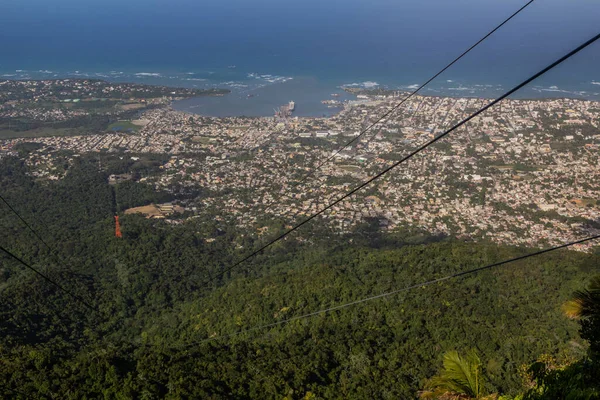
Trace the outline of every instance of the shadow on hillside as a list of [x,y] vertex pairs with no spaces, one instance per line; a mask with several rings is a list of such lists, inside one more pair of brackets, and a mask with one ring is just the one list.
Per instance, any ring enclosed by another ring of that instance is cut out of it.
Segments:
[[391,232],[387,228],[391,222],[386,217],[370,217],[365,219],[362,223],[357,225],[355,229],[349,234],[353,244],[373,248],[400,247],[406,245],[412,245],[433,243],[445,240],[449,237],[444,234],[433,234],[422,229],[411,227],[404,227],[395,229]]
[[[587,236],[587,237],[596,235],[600,235],[600,218],[596,219],[588,219],[583,222],[581,228],[582,232],[582,236]],[[594,249],[593,252],[596,254],[600,255],[600,239],[596,239],[591,243]]]

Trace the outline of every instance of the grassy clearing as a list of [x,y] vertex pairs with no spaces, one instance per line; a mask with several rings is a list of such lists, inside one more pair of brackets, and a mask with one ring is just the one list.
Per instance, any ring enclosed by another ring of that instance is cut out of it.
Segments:
[[140,128],[140,126],[134,124],[130,121],[118,121],[109,125],[107,129],[110,131],[121,132],[125,132],[130,131],[137,132]]
[[209,137],[198,136],[194,136],[191,140],[196,143],[205,144],[205,145],[210,143],[211,141]]

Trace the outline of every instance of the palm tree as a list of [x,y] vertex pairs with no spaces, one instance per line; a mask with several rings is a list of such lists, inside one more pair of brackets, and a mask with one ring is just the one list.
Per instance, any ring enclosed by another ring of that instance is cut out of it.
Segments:
[[589,356],[592,361],[600,364],[600,276],[596,276],[591,281],[587,290],[579,291],[575,292],[572,299],[563,305],[563,311],[571,318],[580,320],[580,336],[589,342],[590,346],[589,351]]
[[600,276],[596,276],[591,281],[587,290],[577,291],[574,294],[572,299],[566,302],[563,306],[563,310],[568,317],[574,319],[579,319],[593,317],[600,317]]
[[573,298],[564,304],[562,309],[569,318],[577,319],[580,325],[580,338],[587,340],[590,345],[587,357],[576,362],[558,367],[549,366],[547,362],[538,361],[531,366],[529,370],[536,384],[524,394],[524,399],[595,399],[600,398],[600,382],[598,378],[600,374],[600,275],[591,280],[590,284],[586,290],[578,291],[573,294]]
[[[483,399],[484,395],[482,369],[480,360],[475,351],[470,351],[464,358],[459,355],[457,351],[450,351],[444,354],[443,361],[443,368],[439,376],[433,377],[429,382],[430,390],[421,392],[420,397],[427,399],[442,399],[446,400],[455,399]],[[493,398],[496,396],[491,396],[488,398]]]

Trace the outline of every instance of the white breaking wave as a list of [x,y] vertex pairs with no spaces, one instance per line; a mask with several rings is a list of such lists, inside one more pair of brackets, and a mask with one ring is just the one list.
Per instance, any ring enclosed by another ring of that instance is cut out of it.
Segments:
[[376,82],[372,81],[365,81],[365,82],[346,84],[345,84],[340,87],[344,88],[355,87],[369,88],[373,88],[378,86],[380,85]]
[[275,75],[268,74],[248,73],[247,76],[249,78],[266,81],[266,82],[273,83],[283,83],[293,79],[292,77],[279,76]]
[[141,72],[133,74],[137,76],[150,77],[161,77],[161,75],[160,73],[148,72]]
[[600,85],[600,82],[594,81],[592,81],[591,84],[594,85]]
[[551,86],[547,88],[541,87],[536,87],[532,88],[536,91],[541,92],[551,92],[570,93],[575,93],[564,90],[559,89],[557,86]]
[[233,81],[229,81],[227,82],[222,82],[221,85],[224,85],[236,88],[246,88],[249,86],[238,82]]
[[476,92],[486,92],[493,89],[494,90],[501,90],[501,88],[496,88],[492,85],[486,84],[476,84],[469,86],[465,86],[461,85],[453,87],[443,88],[443,90],[447,90],[465,92],[475,93]]
[[584,96],[589,93],[582,91],[572,91],[560,89],[556,86],[551,86],[547,88],[541,87],[533,87],[532,89],[540,93],[545,92],[562,93],[572,95]]

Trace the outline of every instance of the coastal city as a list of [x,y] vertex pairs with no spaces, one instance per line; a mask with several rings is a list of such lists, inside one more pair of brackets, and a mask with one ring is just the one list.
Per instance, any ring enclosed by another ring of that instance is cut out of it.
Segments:
[[[327,118],[295,117],[291,108],[272,117],[208,117],[176,111],[169,106],[173,98],[144,96],[144,102],[153,107],[137,107],[129,119],[111,121],[112,128],[80,135],[59,135],[28,137],[13,136],[0,140],[0,157],[17,153],[15,149],[24,143],[37,143],[36,149],[27,154],[26,162],[37,179],[60,180],[66,173],[55,160],[66,155],[72,159],[88,153],[108,154],[135,161],[147,154],[166,154],[158,173],[135,177],[131,174],[112,178],[113,183],[128,179],[174,195],[175,199],[170,205],[147,205],[152,210],[145,215],[172,223],[192,223],[202,213],[233,224],[246,234],[269,235],[268,219],[289,227],[323,208],[488,103],[489,99],[415,96],[384,119],[377,121],[407,95],[404,91],[354,91],[356,100],[342,102],[339,113]],[[600,102],[575,99],[506,100],[458,129],[450,135],[319,216],[316,223],[325,224],[342,234],[368,219],[389,232],[399,227],[414,227],[433,234],[512,245],[541,247],[575,240],[581,236],[600,233],[600,172],[598,168],[600,144]],[[46,102],[44,107],[35,107],[35,94],[25,108],[22,100],[1,99],[0,118],[27,117],[42,121],[65,118]],[[177,199],[177,192],[201,188],[204,195],[195,199]],[[78,82],[75,89],[88,96],[100,96]],[[141,104],[139,90],[126,95],[128,102]],[[52,101],[64,103],[72,93],[66,91]],[[172,97],[186,98],[197,94],[173,92]],[[585,243],[574,248],[589,252],[592,245]],[[129,129],[112,129],[123,125]],[[374,124],[363,136],[362,131]]]
[[600,61],[599,1],[222,1],[56,1],[1,1],[0,127],[0,399],[234,399],[327,400],[332,399],[527,400],[600,400]]

